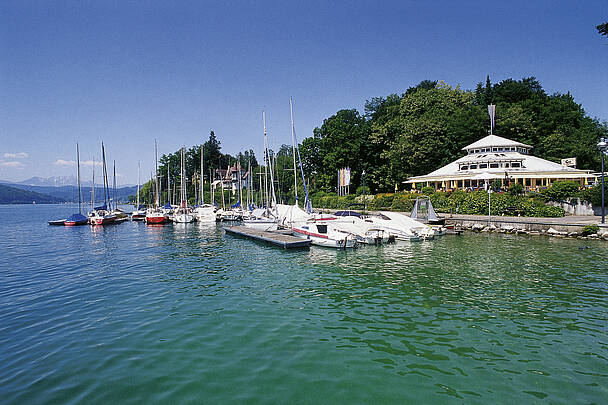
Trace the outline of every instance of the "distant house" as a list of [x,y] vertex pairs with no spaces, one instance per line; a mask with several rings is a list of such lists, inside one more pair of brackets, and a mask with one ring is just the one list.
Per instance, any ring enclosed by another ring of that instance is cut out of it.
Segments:
[[[225,189],[230,189],[233,193],[239,190],[239,168],[235,165],[225,169],[216,169],[214,175],[214,182],[216,189],[217,187],[222,188],[222,182]],[[249,172],[240,167],[240,180],[242,189],[247,189]]]
[[590,170],[581,170],[556,163],[530,155],[531,146],[491,134],[463,148],[467,155],[426,175],[413,177],[404,182],[414,185],[422,184],[426,186],[431,186],[438,190],[451,190],[483,187],[486,181],[490,179],[501,179],[504,187],[516,183],[522,184],[525,189],[531,190],[550,186],[554,181],[567,180],[579,182],[582,187],[595,181],[595,177]]

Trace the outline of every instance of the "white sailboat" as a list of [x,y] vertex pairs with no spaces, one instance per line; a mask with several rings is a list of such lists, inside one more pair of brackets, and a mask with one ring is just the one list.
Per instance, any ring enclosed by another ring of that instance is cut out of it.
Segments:
[[138,178],[137,195],[136,208],[131,214],[131,219],[135,221],[140,221],[145,219],[146,213],[146,212],[143,205],[140,205],[140,163],[138,160]]
[[157,143],[155,139],[155,183],[154,181],[155,189],[155,206],[147,209],[145,219],[146,224],[152,224],[156,225],[168,223],[168,215],[164,212],[160,206],[160,195],[158,173]]
[[103,169],[104,197],[104,206],[95,207],[91,214],[89,218],[91,225],[106,225],[115,223],[116,219],[116,215],[112,214],[108,206],[108,201],[110,196],[109,191],[106,161],[104,145],[102,141],[102,157],[103,161],[102,165]]
[[200,199],[200,204],[195,208],[193,213],[197,221],[203,223],[212,223],[216,222],[215,206],[211,204],[205,204],[204,199],[204,150],[202,144],[200,149],[201,153],[201,160],[200,193],[199,191]]
[[266,231],[273,231],[278,229],[278,215],[276,209],[276,198],[274,188],[274,179],[271,160],[269,158],[267,138],[267,133],[265,115],[265,110],[262,111],[264,131],[264,150],[265,172],[270,171],[271,180],[270,183],[270,191],[266,188],[266,207],[254,210],[247,219],[243,219],[243,225],[250,228]]
[[189,223],[194,222],[195,218],[188,206],[187,195],[185,180],[185,149],[186,148],[182,147],[181,154],[181,168],[180,197],[180,205],[173,215],[172,220],[177,223]]

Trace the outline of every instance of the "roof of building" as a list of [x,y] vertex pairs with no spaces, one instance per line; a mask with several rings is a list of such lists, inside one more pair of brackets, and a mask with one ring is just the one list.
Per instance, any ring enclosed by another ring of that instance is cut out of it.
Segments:
[[[483,172],[487,172],[499,174],[504,177],[505,171],[510,176],[515,177],[519,174],[522,175],[534,173],[552,173],[557,176],[570,177],[581,177],[591,171],[587,170],[582,170],[564,166],[541,158],[516,152],[510,152],[506,153],[491,153],[476,155],[467,155],[426,175],[411,177],[408,182],[417,181],[431,181],[454,178],[472,178],[476,175]],[[521,161],[521,168],[490,168],[466,170],[459,170],[459,164],[477,162],[506,161],[504,160]]]
[[489,135],[461,149],[463,150],[476,149],[480,148],[484,148],[496,146],[516,146],[528,148],[532,148],[532,146],[528,145],[495,135]]

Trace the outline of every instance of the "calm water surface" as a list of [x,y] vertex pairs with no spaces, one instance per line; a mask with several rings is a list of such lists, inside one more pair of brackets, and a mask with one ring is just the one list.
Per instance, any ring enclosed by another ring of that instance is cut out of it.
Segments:
[[193,224],[158,227],[130,222],[104,228],[47,226],[45,221],[67,216],[75,210],[71,206],[0,206],[0,402],[19,404],[60,403],[447,403],[606,403],[608,396],[608,243],[602,242],[501,235],[471,234],[445,237],[431,242],[405,243],[341,252],[314,247],[307,251],[285,251],[225,235],[221,226]]

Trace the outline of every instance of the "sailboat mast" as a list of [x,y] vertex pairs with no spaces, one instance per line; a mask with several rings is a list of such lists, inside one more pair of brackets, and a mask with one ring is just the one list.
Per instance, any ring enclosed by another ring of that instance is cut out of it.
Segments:
[[293,162],[294,184],[295,205],[298,205],[297,182],[296,156],[295,147],[295,129],[293,117],[293,106],[292,99],[290,96],[290,106],[291,124],[292,144]]
[[204,189],[204,148],[202,144],[200,149],[201,153],[201,167],[200,174],[201,172],[200,184],[200,188],[199,192],[200,196],[200,205],[204,204],[204,193],[203,195]]
[[266,207],[269,207],[269,197],[267,180],[268,162],[268,154],[267,137],[266,120],[265,116],[265,112],[264,110],[262,111],[263,117],[264,139],[264,161],[265,165],[264,170],[264,189],[266,200]]
[[137,197],[137,208],[135,209],[139,210],[140,202],[140,163],[138,160],[138,180]]
[[171,204],[171,199],[170,176],[170,164],[168,161],[167,166],[167,196],[169,204]]
[[157,209],[160,205],[160,193],[159,186],[158,167],[157,146],[157,142],[155,138],[155,175],[156,195],[156,207]]
[[103,169],[103,177],[104,197],[104,204],[107,208],[107,201],[109,197],[109,193],[107,189],[107,169],[105,155],[105,150],[103,142],[102,143],[102,157],[103,161],[102,165]]
[[78,194],[79,202],[78,200],[79,208],[79,214],[81,214],[81,202],[82,198],[81,191],[80,172],[80,168],[79,151],[79,146],[77,142],[77,172],[78,190]]
[[91,201],[91,210],[95,209],[94,208],[95,202],[95,165],[94,156],[92,160],[93,161],[92,174],[92,182]]
[[116,176],[115,163],[115,159],[113,162],[113,195],[114,209],[118,208],[117,207],[117,203],[116,188]]

